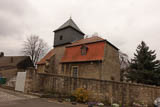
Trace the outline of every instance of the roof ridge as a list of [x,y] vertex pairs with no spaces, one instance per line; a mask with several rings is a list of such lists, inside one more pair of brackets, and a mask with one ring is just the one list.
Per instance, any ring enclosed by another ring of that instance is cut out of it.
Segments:
[[89,38],[85,38],[74,42],[70,45],[67,46],[67,47],[80,45],[83,44],[93,43],[96,42],[104,41],[106,40],[98,36],[93,36]]
[[106,40],[98,36],[92,36],[92,37],[81,39],[77,41],[73,42],[75,43],[80,41],[89,39],[97,37],[101,39]]
[[70,19],[71,21],[69,23],[71,26],[71,22],[74,24],[77,29],[81,31],[80,29],[75,23],[72,19]]

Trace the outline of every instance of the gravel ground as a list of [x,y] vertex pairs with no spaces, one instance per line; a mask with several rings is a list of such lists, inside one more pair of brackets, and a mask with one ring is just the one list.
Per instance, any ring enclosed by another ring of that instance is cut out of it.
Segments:
[[28,95],[21,93],[17,92],[4,89],[0,88],[0,103],[5,102],[19,100],[29,99],[33,98],[37,98],[38,97]]
[[87,107],[86,105],[76,104],[78,105],[73,105],[70,103],[66,102],[60,103],[56,100],[52,99],[47,99],[39,98],[34,96],[28,95],[21,93],[17,92],[4,89],[0,88],[0,107]]
[[11,101],[16,100],[26,99],[24,97],[20,97],[18,96],[12,95],[8,93],[0,91],[0,103],[3,102]]

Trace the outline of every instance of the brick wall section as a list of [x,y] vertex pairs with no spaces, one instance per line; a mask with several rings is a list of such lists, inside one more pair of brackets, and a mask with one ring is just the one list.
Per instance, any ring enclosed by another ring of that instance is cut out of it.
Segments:
[[37,82],[36,86],[38,87],[36,91],[48,92],[48,91],[52,92],[61,93],[64,95],[64,94],[69,95],[77,88],[84,88],[88,90],[92,93],[91,98],[95,100],[108,101],[106,102],[115,103],[122,103],[122,102],[127,105],[132,105],[134,101],[135,102],[144,102],[145,104],[152,105],[155,98],[158,98],[156,97],[160,96],[160,87],[151,86],[147,85],[134,84],[126,83],[112,81],[93,79],[80,78],[76,78],[65,76],[55,75],[51,74],[47,74],[41,73],[42,74],[38,74]]

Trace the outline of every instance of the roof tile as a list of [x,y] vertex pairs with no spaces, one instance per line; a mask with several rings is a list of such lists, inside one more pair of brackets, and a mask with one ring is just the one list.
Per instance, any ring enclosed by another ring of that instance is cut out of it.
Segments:
[[46,60],[50,59],[54,54],[54,49],[50,50],[38,63],[37,62],[38,65],[45,64]]
[[104,55],[104,50],[105,42],[103,41],[99,42],[97,42],[90,44],[86,44],[85,46],[89,47],[88,48],[87,54],[85,55],[81,55],[81,48],[83,45],[82,45],[67,47],[66,48],[64,55],[64,56],[61,61],[62,63],[71,62],[76,62],[89,61],[93,61],[102,60]]

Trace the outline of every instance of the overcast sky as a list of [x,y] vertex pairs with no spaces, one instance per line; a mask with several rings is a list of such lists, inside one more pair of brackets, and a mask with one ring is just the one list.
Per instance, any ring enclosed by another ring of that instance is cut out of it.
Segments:
[[98,32],[99,36],[103,37],[112,43],[116,46],[123,52],[128,54],[130,58],[132,58],[137,46],[142,40],[146,42],[150,49],[156,50],[157,56],[160,59],[160,48],[159,50],[160,42],[160,0],[0,0],[0,51],[5,52],[5,55],[21,55],[20,51],[22,47],[23,42],[28,35],[34,34],[38,35],[46,41],[51,48],[53,46],[53,42],[54,34],[52,31],[56,29],[66,21],[72,16],[72,18],[79,27],[84,33],[88,35],[92,35],[93,33]]

